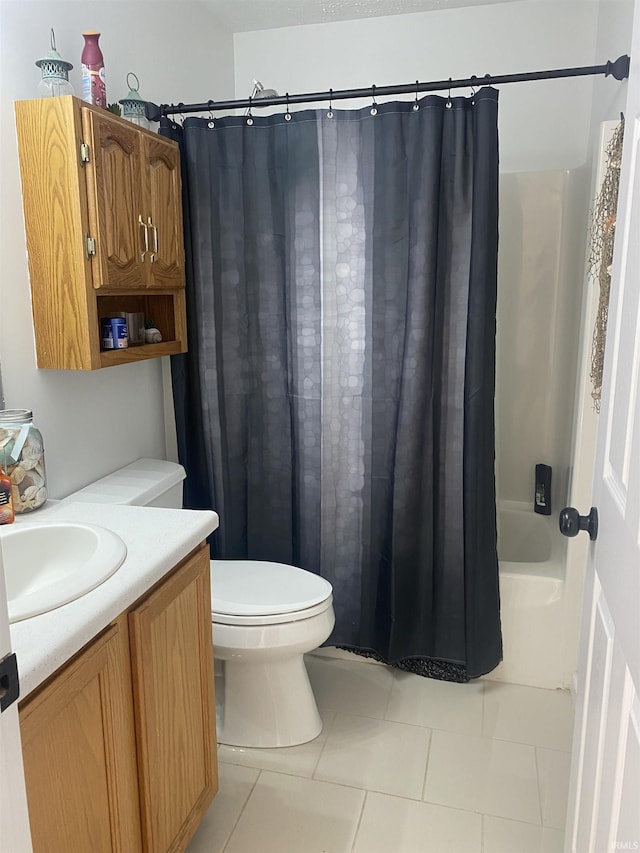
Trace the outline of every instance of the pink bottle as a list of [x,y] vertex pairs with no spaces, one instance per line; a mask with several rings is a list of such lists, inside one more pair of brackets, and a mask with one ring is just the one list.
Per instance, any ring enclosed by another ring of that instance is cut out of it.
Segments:
[[85,42],[81,57],[82,79],[82,97],[85,101],[107,109],[107,103],[104,64],[103,55],[98,43],[100,32],[85,32],[83,35]]

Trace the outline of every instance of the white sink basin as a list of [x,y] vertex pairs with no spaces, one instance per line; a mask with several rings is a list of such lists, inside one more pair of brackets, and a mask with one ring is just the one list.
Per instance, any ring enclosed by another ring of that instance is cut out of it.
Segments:
[[126,547],[121,538],[111,531],[95,525],[63,522],[19,524],[0,528],[0,540],[8,600],[9,622],[12,623],[50,611],[78,598],[97,587],[118,569],[126,557]]

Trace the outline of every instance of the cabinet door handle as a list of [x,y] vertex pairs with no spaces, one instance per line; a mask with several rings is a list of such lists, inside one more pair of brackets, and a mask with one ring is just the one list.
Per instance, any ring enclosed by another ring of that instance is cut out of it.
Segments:
[[157,226],[153,224],[151,215],[148,219],[148,226],[153,230],[154,240],[154,248],[152,254],[151,252],[150,261],[153,263],[158,252],[158,243],[159,245],[158,236],[158,230]]
[[149,240],[148,227],[149,227],[140,214],[139,215],[138,222],[145,230],[144,238],[145,246],[145,250],[141,254],[141,262],[144,262],[146,254],[149,252]]

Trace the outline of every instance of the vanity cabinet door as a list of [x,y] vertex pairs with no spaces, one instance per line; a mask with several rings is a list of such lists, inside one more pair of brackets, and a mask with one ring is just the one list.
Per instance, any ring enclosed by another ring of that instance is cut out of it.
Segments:
[[184,249],[179,149],[174,144],[159,136],[155,137],[144,135],[143,144],[147,198],[146,208],[149,212],[149,238],[151,251],[149,257],[149,286],[155,288],[180,288],[185,286]]
[[76,851],[135,853],[141,849],[141,843],[129,651],[126,620],[124,615],[20,707],[20,721],[28,804],[34,853],[68,853]]
[[217,768],[210,585],[209,548],[205,546],[183,563],[137,607],[130,612],[129,616],[143,848],[150,853],[184,850],[217,790]]

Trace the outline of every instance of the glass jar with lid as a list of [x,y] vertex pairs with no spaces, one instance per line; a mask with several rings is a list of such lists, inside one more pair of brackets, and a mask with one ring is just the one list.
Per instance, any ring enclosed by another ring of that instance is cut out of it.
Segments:
[[5,469],[11,480],[12,488],[13,508],[15,513],[25,513],[39,508],[46,502],[47,496],[44,451],[42,435],[33,422],[32,411],[23,409],[0,409],[0,448],[3,452],[6,465]]

